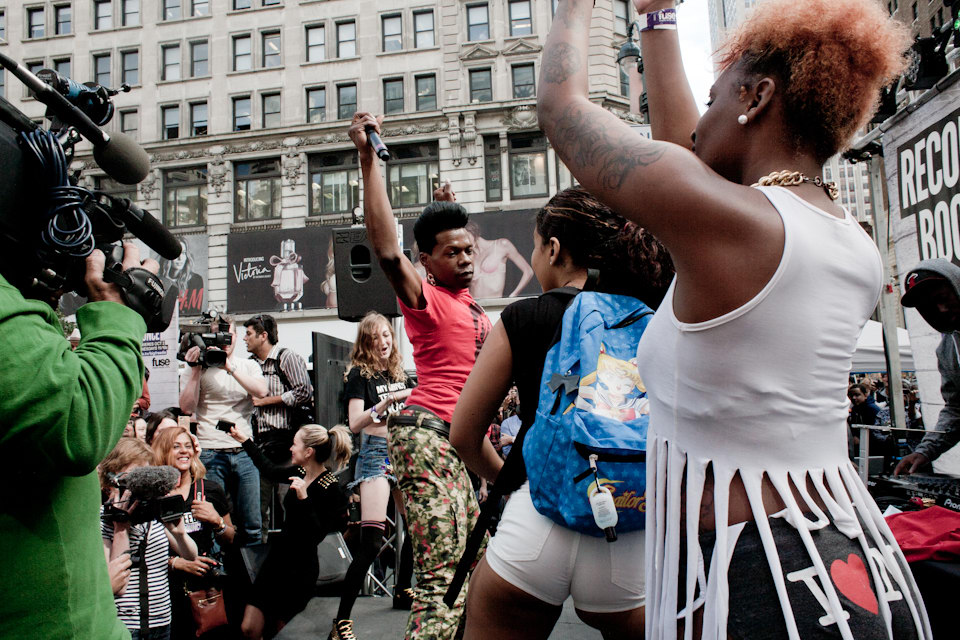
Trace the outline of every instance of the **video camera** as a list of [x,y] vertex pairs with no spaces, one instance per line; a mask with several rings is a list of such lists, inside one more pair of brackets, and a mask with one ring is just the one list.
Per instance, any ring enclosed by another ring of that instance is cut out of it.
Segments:
[[5,244],[0,256],[0,273],[27,297],[41,300],[55,307],[61,296],[72,291],[86,297],[85,260],[98,247],[108,257],[103,280],[117,284],[127,304],[145,318],[149,332],[160,332],[168,326],[178,294],[175,285],[166,290],[157,276],[141,268],[122,269],[123,250],[119,243],[129,231],[166,259],[175,259],[181,252],[180,243],[157,220],[126,199],[78,186],[79,172],[69,173],[75,146],[84,138],[93,145],[93,156],[100,168],[119,183],[137,184],[150,172],[149,156],[135,141],[121,133],[107,134],[98,127],[109,121],[114,112],[109,99],[119,91],[92,84],[80,85],[49,70],[42,70],[39,77],[0,51],[0,67],[6,68],[26,85],[36,99],[47,106],[46,118],[51,121],[51,129],[44,129],[4,99],[0,97],[0,238]]
[[199,347],[200,353],[198,361],[194,363],[187,363],[191,366],[212,367],[222,367],[226,364],[227,355],[226,348],[232,343],[232,336],[229,332],[214,330],[221,328],[218,324],[216,312],[209,311],[202,314],[204,319],[198,324],[182,326],[180,348],[176,358],[184,362],[186,353],[193,346]]

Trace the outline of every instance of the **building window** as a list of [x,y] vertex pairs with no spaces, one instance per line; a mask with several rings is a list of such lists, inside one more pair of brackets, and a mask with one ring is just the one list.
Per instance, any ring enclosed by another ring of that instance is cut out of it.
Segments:
[[94,4],[94,29],[97,30],[109,29],[113,28],[112,0],[96,0]]
[[306,42],[307,54],[306,58],[308,62],[313,62],[325,60],[325,26],[320,26],[311,26],[306,28]]
[[251,8],[252,4],[251,0],[233,0],[233,10],[240,10],[247,9]]
[[0,68],[0,98],[6,98],[5,91],[5,70]]
[[209,0],[193,0],[191,4],[191,15],[195,17],[209,15]]
[[55,21],[55,33],[58,35],[66,35],[72,33],[72,9],[70,5],[55,5],[54,9]]
[[625,97],[629,97],[630,93],[630,78],[628,73],[624,69],[622,65],[618,65],[619,67],[619,74],[620,94]]
[[95,187],[96,190],[107,194],[117,198],[128,198],[132,203],[136,201],[137,190],[136,185],[128,185],[120,183],[106,176],[94,177]]
[[436,75],[425,75],[423,76],[416,76],[417,111],[428,111],[437,109],[436,82]]
[[166,226],[170,228],[202,225],[206,224],[207,202],[207,170],[205,166],[165,171],[163,175],[164,205],[163,219]]
[[621,35],[626,35],[628,28],[628,4],[627,0],[613,0],[614,20],[614,32]]
[[121,4],[122,26],[138,26],[140,23],[140,0],[121,0]]
[[488,6],[485,2],[484,4],[471,5],[467,6],[468,41],[485,40],[490,39]]
[[512,36],[522,36],[532,34],[532,27],[531,4],[530,0],[511,0],[509,4],[510,32]]
[[912,18],[914,21],[918,19],[918,4],[919,3],[915,2],[912,5]]
[[162,53],[162,67],[161,80],[169,81],[181,79],[181,67],[180,69],[181,59],[180,47],[178,43],[177,45],[169,45],[161,47]]
[[353,57],[356,56],[356,24],[352,21],[337,24],[337,58]]
[[136,51],[126,51],[120,53],[121,57],[122,73],[121,82],[131,86],[139,85],[139,53]]
[[[559,0],[552,0],[551,10],[552,12],[552,16],[556,16],[557,7],[558,9]],[[616,3],[617,0],[615,0]]]
[[208,76],[210,72],[209,67],[209,44],[206,40],[190,43],[191,57],[191,67],[190,72],[192,77]]
[[433,191],[439,187],[439,169],[438,146],[435,142],[409,145],[391,145],[391,161],[388,165],[388,192],[393,208],[425,205],[432,201]]
[[414,12],[415,48],[427,48],[435,46],[434,19],[434,15],[433,10]]
[[512,72],[513,98],[529,98],[535,96],[535,84],[534,63],[516,65],[512,67]]
[[61,76],[69,78],[72,76],[72,67],[70,58],[62,58],[60,59],[54,59],[53,64],[53,70]]
[[233,37],[233,71],[244,71],[252,69],[252,38],[248,35]]
[[281,0],[262,0],[262,4],[264,7],[269,6],[274,6],[279,5],[281,4]]
[[382,50],[385,52],[394,51],[398,51],[402,49],[402,17],[399,15],[382,16]]
[[492,78],[490,69],[475,69],[469,71],[469,79],[470,103],[489,102],[493,100],[492,89]]
[[280,217],[280,201],[281,191],[280,168],[279,160],[273,159],[253,162],[236,164],[236,190],[235,197],[237,221],[262,220]]
[[486,195],[486,201],[498,201],[502,200],[502,167],[499,136],[486,136],[483,138],[484,150],[484,168]]
[[513,198],[539,197],[548,195],[549,188],[547,173],[547,147],[546,138],[542,135],[519,135],[510,137],[509,144],[509,152],[511,183],[511,193]]
[[179,138],[179,127],[180,117],[179,106],[178,105],[166,106],[161,108],[162,120],[162,140],[170,140]]
[[6,40],[6,28],[5,11],[2,9],[0,9],[0,40]]
[[208,131],[208,107],[206,102],[190,104],[190,126],[191,136],[200,136],[207,135]]
[[31,8],[27,9],[27,28],[28,38],[42,38],[45,34],[45,10],[42,6],[38,8]]
[[557,157],[557,190],[561,191],[568,188],[579,186],[579,183],[562,161]]
[[251,116],[251,100],[248,95],[243,97],[236,97],[232,99],[233,107],[233,131],[243,131],[250,130],[252,121]]
[[262,94],[262,128],[275,128],[281,126],[281,97],[279,93]]
[[347,85],[341,85],[337,87],[338,95],[338,119],[350,119],[357,111],[357,88],[356,84],[349,84]]
[[307,123],[317,123],[325,121],[326,97],[326,90],[322,87],[310,88],[306,90],[307,106]]
[[112,85],[111,78],[111,57],[109,53],[95,55],[93,58],[94,78],[95,83],[108,88]]
[[403,79],[389,79],[384,81],[384,114],[402,113],[404,109]]
[[181,6],[181,0],[163,0],[163,20],[177,20],[182,17]]
[[278,67],[282,65],[281,50],[281,38],[279,32],[262,33],[262,68],[269,68]]
[[345,213],[350,212],[360,204],[359,190],[360,178],[358,168],[358,155],[354,150],[313,156],[309,157],[309,166],[311,181],[310,215]]
[[135,138],[139,128],[138,112],[135,110],[120,111],[120,131]]

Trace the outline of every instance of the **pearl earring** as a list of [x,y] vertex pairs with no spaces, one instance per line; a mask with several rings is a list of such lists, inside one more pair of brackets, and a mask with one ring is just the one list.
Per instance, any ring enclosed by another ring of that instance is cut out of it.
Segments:
[[739,124],[745,126],[748,122],[748,117],[744,114],[740,114],[742,115],[738,116],[737,120]]

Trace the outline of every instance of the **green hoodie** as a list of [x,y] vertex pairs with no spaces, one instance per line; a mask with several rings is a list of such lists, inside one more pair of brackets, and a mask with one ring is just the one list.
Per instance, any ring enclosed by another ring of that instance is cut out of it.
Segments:
[[27,300],[0,275],[0,503],[0,638],[107,640],[129,638],[129,633],[118,619],[106,565],[99,520],[100,492],[95,466],[112,450],[124,430],[132,406],[142,390],[143,368],[140,347],[146,328],[140,316],[125,306],[111,302],[94,302],[81,307],[76,316],[83,337],[76,351],[71,351],[54,311],[41,301]]

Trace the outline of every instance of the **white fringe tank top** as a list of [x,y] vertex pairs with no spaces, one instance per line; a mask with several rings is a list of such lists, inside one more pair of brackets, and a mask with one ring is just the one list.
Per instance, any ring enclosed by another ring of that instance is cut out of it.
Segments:
[[[906,599],[920,638],[932,638],[925,611],[899,547],[848,458],[846,418],[848,414],[847,385],[857,338],[879,300],[882,274],[878,248],[846,210],[840,219],[809,204],[781,186],[760,189],[781,215],[786,235],[779,267],[764,288],[744,306],[700,324],[679,322],[672,307],[675,280],[639,344],[637,361],[652,405],[647,457],[646,623],[648,640],[676,639],[678,620],[686,619],[684,638],[691,638],[693,612],[703,606],[703,639],[726,640],[729,606],[728,563],[741,527],[728,526],[729,486],[737,471],[741,476],[791,640],[800,638],[787,593],[777,548],[762,501],[762,480],[766,473],[787,508],[778,514],[798,530],[822,588],[824,615],[832,615],[842,638],[854,640],[834,587],[809,533],[831,524],[867,552],[883,553],[886,568],[870,561],[873,583],[889,585]],[[701,501],[708,465],[712,465],[716,541],[709,568],[705,566],[698,539]],[[827,509],[825,514],[807,493],[808,475]],[[694,542],[686,545],[685,575],[679,575],[681,538]],[[891,636],[890,608],[880,593],[880,609]],[[800,506],[790,488],[791,480],[807,504]],[[685,518],[681,513],[681,486],[685,486]]]

